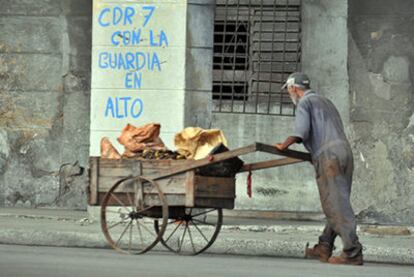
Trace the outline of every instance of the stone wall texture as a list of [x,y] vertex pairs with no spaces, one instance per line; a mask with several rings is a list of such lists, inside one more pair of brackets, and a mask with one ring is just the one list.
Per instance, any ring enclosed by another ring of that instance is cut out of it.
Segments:
[[393,1],[379,0],[349,0],[349,8],[348,27],[349,31],[348,48],[348,68],[350,87],[350,124],[356,164],[353,202],[360,219],[378,222],[414,224],[414,104],[413,100],[414,78],[414,3],[409,0],[397,0]]
[[45,207],[86,208],[86,193],[87,175],[83,167],[87,167],[89,140],[90,58],[91,52],[91,25],[92,1],[84,0],[2,0],[0,7],[0,206],[27,207]]

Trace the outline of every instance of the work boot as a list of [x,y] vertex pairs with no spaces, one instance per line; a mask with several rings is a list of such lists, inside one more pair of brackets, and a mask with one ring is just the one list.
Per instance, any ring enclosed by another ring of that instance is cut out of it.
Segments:
[[306,247],[305,252],[305,258],[314,259],[318,259],[322,262],[328,262],[328,260],[332,255],[332,247],[328,244],[322,243],[318,243],[312,248],[310,248]]
[[338,256],[330,257],[328,261],[330,264],[334,264],[353,265],[363,265],[363,257],[362,253],[361,253],[354,257],[349,257],[344,253],[342,252],[340,256]]

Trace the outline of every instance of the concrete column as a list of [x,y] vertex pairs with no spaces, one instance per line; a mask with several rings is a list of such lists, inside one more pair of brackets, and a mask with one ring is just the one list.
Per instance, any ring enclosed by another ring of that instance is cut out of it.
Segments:
[[348,128],[349,116],[349,88],[347,63],[348,47],[347,28],[348,6],[347,7],[348,0],[303,0],[302,47],[302,70],[310,75],[312,88],[313,88],[333,101],[340,113],[345,126]]
[[186,74],[185,109],[185,126],[196,126],[206,128],[210,128],[212,119],[212,97],[211,93],[212,87],[212,67],[213,57],[214,35],[214,20],[215,0],[188,0],[187,13],[187,25],[186,56],[185,70]]
[[174,134],[184,128],[184,109],[186,85],[186,50],[187,35],[186,31],[187,17],[187,1],[179,0],[151,0],[133,1],[121,0],[117,1],[99,0],[94,0],[93,12],[91,106],[91,119],[90,156],[100,156],[99,146],[101,137],[108,136],[122,154],[124,148],[116,142],[116,138],[120,135],[121,129],[128,123],[138,126],[152,122],[157,122],[161,124],[161,137],[168,146],[172,148]]

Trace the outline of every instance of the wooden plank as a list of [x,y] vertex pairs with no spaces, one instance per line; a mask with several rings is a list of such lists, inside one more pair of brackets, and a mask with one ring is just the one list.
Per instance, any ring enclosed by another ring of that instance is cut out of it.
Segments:
[[[156,181],[164,194],[184,194],[185,192],[186,173],[183,173],[167,178]],[[98,189],[99,192],[105,192],[109,190],[115,183],[122,178],[118,176],[108,176],[102,177],[101,175],[100,180],[100,185]],[[133,187],[127,185],[121,186],[117,191],[130,192],[134,192]],[[156,189],[147,185],[144,189],[144,193],[156,193]]]
[[239,148],[237,149],[214,155],[214,159],[211,159],[208,157],[198,160],[192,160],[192,162],[183,166],[178,166],[173,168],[166,174],[160,174],[152,179],[157,180],[169,177],[174,175],[201,167],[207,165],[218,163],[225,160],[242,155],[250,153],[257,151],[256,144],[247,146]]
[[308,153],[292,150],[289,149],[282,151],[279,150],[275,147],[274,146],[261,143],[255,143],[256,148],[258,151],[279,155],[294,158],[303,160],[307,161],[311,161],[311,155]]
[[[124,205],[122,205],[113,198],[114,197],[110,198],[110,199],[107,204],[109,206],[114,206],[125,207],[129,210],[132,211],[131,205],[129,204],[129,200],[126,193],[115,193],[114,194],[119,201]],[[105,193],[100,192],[99,195],[99,205],[101,205],[104,197],[105,195]]]
[[245,164],[240,171],[240,172],[251,171],[259,170],[268,168],[277,167],[285,165],[293,164],[297,163],[304,162],[304,161],[300,159],[290,158],[284,158],[280,159],[272,160],[260,162],[255,163]]
[[[163,179],[156,181],[158,183],[161,190],[165,195],[174,194],[185,194],[186,190],[185,189],[185,185],[187,178],[187,172],[172,176],[169,178]],[[156,188],[147,186],[144,189],[144,193],[155,193],[157,192]]]
[[233,209],[234,207],[234,199],[224,199],[204,198],[198,198],[196,199],[195,200],[195,207],[198,207],[203,208],[201,207],[210,208],[216,208]]
[[98,195],[99,179],[98,175],[99,171],[99,157],[91,157],[89,161],[90,165],[89,187],[90,194],[89,195],[89,203],[90,205],[94,205],[98,204]]
[[114,177],[123,178],[130,175],[133,176],[134,176],[138,175],[133,168],[130,167],[130,165],[123,164],[122,166],[113,167],[107,166],[106,168],[101,166],[101,170],[99,172],[99,177]]
[[207,165],[216,163],[235,157],[243,155],[257,151],[265,152],[282,156],[311,161],[311,157],[309,153],[302,152],[293,150],[289,150],[281,151],[275,148],[274,146],[256,142],[254,144],[244,147],[239,148],[222,153],[213,155],[213,159],[208,157],[199,160],[195,160],[190,163],[186,164],[182,166],[173,167],[167,174],[161,174],[158,176],[154,176],[153,179],[156,180],[169,177],[174,175],[201,167]]
[[149,178],[153,178],[160,175],[160,174],[167,173],[172,169],[170,168],[174,168],[178,166],[188,166],[194,161],[190,160],[171,160],[169,161],[160,161],[146,162],[142,163],[143,169],[143,174],[144,176]]
[[187,172],[187,178],[185,184],[185,206],[188,207],[194,207],[194,202],[195,196],[194,189],[195,185],[195,181],[196,175],[195,177],[195,173],[192,169],[192,171]]
[[195,176],[195,180],[194,182],[195,186],[195,190],[194,194],[196,199],[205,197],[210,198],[235,198],[235,178],[215,177]]
[[137,162],[137,160],[121,159],[117,160],[115,159],[110,159],[100,158],[100,163],[102,168],[123,168],[126,166],[132,165]]
[[[168,195],[165,195],[168,206],[184,206],[185,200],[185,194],[172,194]],[[145,205],[150,206],[154,205],[157,206],[161,206],[161,202],[157,194],[145,194],[144,197],[144,201]]]
[[118,160],[110,159],[102,159],[101,157],[100,161],[102,166],[104,167],[108,167],[121,166],[130,165],[138,163],[142,163],[146,165],[148,165],[148,167],[169,167],[173,165],[177,165],[182,164],[187,162],[188,160],[155,160],[133,159],[122,159]]
[[142,166],[142,174],[151,179],[151,176],[158,175],[163,172],[171,169],[169,168],[179,165],[181,166],[189,163],[189,160],[142,160],[134,159],[112,160],[107,160],[102,159],[101,165],[101,169],[99,173],[100,176],[113,176],[122,178],[130,175],[137,176],[141,166]]
[[130,175],[135,176],[139,175],[140,171],[140,161],[136,160],[132,160],[122,159],[118,160],[106,159],[101,159],[100,162],[100,167],[99,176],[111,176],[115,177],[124,178]]
[[[173,207],[179,206],[183,207],[185,202],[185,195],[183,194],[177,194],[175,195],[166,195],[166,199],[169,206],[175,206]],[[158,194],[149,194],[144,196],[144,202],[146,206],[161,206],[161,202],[158,196]],[[115,193],[116,197],[126,206],[129,208],[130,206],[128,197],[126,193]],[[111,198],[111,199],[108,204],[108,206],[121,206],[117,201]],[[102,204],[102,201],[106,193],[100,192],[98,198],[99,200],[97,204],[100,205]],[[134,195],[130,194],[131,199],[133,199]]]

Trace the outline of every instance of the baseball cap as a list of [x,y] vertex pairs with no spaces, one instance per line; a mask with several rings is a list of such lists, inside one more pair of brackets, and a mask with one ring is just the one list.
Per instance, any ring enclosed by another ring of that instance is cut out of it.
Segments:
[[310,87],[310,82],[309,78],[306,74],[299,72],[295,72],[290,75],[286,81],[286,83],[282,86],[282,90],[283,89],[289,86],[296,85],[302,86],[306,88]]

